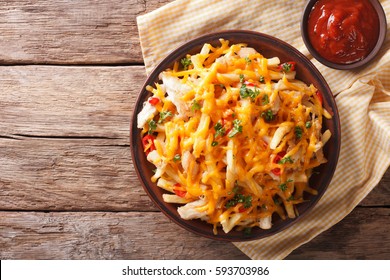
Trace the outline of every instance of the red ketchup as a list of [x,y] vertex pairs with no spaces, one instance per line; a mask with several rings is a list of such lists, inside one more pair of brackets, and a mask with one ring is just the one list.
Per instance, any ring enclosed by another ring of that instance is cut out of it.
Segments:
[[369,0],[319,0],[313,7],[308,19],[308,30],[310,42],[314,48],[321,56],[329,61],[340,64],[348,64],[359,61],[366,57],[372,50],[376,44],[379,34],[379,18],[374,8]]

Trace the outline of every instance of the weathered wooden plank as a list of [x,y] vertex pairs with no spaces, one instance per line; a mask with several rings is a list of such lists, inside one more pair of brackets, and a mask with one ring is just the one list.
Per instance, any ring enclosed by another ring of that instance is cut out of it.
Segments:
[[354,259],[377,259],[390,260],[390,241],[389,228],[390,208],[363,208],[359,207],[340,222],[308,243],[295,250],[286,259]]
[[42,0],[33,1],[25,0],[0,1],[0,64],[101,64],[130,63],[142,63],[142,57],[136,21],[137,16],[151,11],[171,1],[169,0],[155,0],[151,1],[129,0],[114,0],[110,1],[100,0],[79,0],[76,5],[74,1],[54,0],[50,1]]
[[20,138],[19,140],[11,139],[0,139],[0,206],[1,210],[32,210],[37,211],[90,210],[126,211],[130,210],[147,211],[157,211],[155,207],[147,196],[138,180],[131,161],[129,146],[116,145],[114,140],[98,139],[84,139],[72,140],[62,139]]
[[390,206],[390,167],[386,172],[383,177],[379,183],[367,196],[360,204],[362,206]]
[[20,213],[0,212],[0,259],[244,259],[248,258],[231,243],[219,242],[200,237],[186,231],[175,224],[168,221],[163,214],[159,213],[68,213],[36,213],[26,212]]
[[0,209],[25,210],[97,210],[135,210],[146,211],[155,209],[140,186],[130,160],[129,137],[129,129],[132,107],[145,75],[143,67],[62,67],[40,66],[20,66],[16,67],[0,67],[0,139],[1,154],[0,171]]
[[146,76],[143,66],[119,67],[29,66],[14,66],[12,67],[0,67],[0,136],[29,135],[37,136],[74,137],[94,137],[117,138],[121,139],[123,144],[129,143],[129,126],[134,102]]
[[[160,213],[110,213],[88,212],[35,213],[29,212],[0,212],[0,259],[7,259],[243,259],[248,258],[230,243],[209,240],[195,235],[184,230],[175,224],[170,222]],[[289,255],[287,259],[390,259],[390,239],[386,227],[380,226],[387,224],[390,214],[390,209],[384,208],[357,208],[352,213],[339,223],[310,242],[297,249]]]

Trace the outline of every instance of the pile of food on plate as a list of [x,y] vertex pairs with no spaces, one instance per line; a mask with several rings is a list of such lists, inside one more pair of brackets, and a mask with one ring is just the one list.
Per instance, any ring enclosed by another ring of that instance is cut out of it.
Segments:
[[282,219],[295,217],[299,214],[295,206],[305,201],[305,192],[316,195],[316,186],[309,186],[309,180],[314,168],[326,162],[322,148],[331,136],[330,130],[322,131],[322,119],[332,117],[322,105],[322,94],[312,85],[308,85],[295,78],[297,64],[292,61],[282,61],[277,57],[266,58],[256,50],[243,44],[231,44],[222,38],[218,47],[206,43],[198,54],[185,56],[160,74],[160,82],[146,88],[151,94],[137,118],[138,128],[142,129],[142,141],[147,160],[155,166],[152,181],[167,192],[163,196],[164,202],[179,204],[177,211],[183,219],[200,219],[212,225],[216,235],[220,226],[226,234],[233,229],[250,231],[254,226],[269,230],[272,226],[272,215],[279,215]]

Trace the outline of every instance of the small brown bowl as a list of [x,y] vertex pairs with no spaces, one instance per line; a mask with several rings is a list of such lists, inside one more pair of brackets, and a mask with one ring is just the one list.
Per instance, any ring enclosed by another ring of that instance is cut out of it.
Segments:
[[386,15],[383,8],[378,0],[369,0],[371,3],[375,11],[377,12],[379,21],[379,33],[378,38],[376,44],[370,53],[366,57],[359,61],[353,63],[347,64],[341,64],[332,62],[326,59],[320,55],[318,51],[314,48],[310,42],[307,25],[309,17],[314,5],[320,0],[308,0],[304,8],[303,14],[301,20],[301,34],[304,42],[307,48],[314,58],[324,65],[334,69],[345,70],[355,69],[366,65],[374,59],[385,41],[386,34],[387,30],[387,24]]
[[[157,65],[145,82],[140,92],[134,108],[130,130],[130,141],[133,164],[144,189],[151,199],[168,218],[184,228],[192,232],[208,238],[227,241],[244,241],[257,239],[272,235],[285,229],[300,219],[313,208],[324,193],[332,178],[338,159],[340,147],[340,127],[338,111],[334,98],[330,89],[323,77],[313,64],[300,52],[288,44],[278,39],[265,34],[250,31],[233,30],[209,34],[189,41],[173,51]],[[307,194],[307,202],[298,205],[298,210],[300,214],[297,218],[283,220],[274,216],[272,229],[266,230],[254,227],[250,235],[246,235],[242,232],[233,230],[226,234],[222,229],[218,229],[218,235],[213,235],[213,226],[200,220],[182,220],[177,211],[177,205],[165,203],[162,198],[164,191],[151,181],[154,167],[148,162],[144,153],[141,141],[141,131],[137,127],[137,116],[150,94],[145,88],[159,81],[158,76],[164,70],[173,66],[173,63],[186,55],[199,53],[204,43],[209,43],[213,45],[220,45],[219,38],[227,39],[232,44],[245,43],[254,48],[266,57],[278,56],[281,61],[296,61],[297,78],[309,84],[313,84],[323,95],[323,103],[325,108],[333,114],[333,119],[323,121],[323,130],[329,129],[333,135],[324,148],[324,154],[329,161],[316,169],[317,173],[310,178],[310,185],[318,189],[318,195],[314,196]]]

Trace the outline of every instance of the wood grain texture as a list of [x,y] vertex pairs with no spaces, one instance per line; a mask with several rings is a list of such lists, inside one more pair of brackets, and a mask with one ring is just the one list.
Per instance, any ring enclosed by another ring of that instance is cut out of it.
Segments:
[[116,143],[129,144],[129,129],[133,105],[137,95],[146,77],[143,66],[122,67],[30,66],[14,66],[12,67],[0,67],[0,120],[0,136],[29,135],[51,137],[89,137],[118,139]]
[[129,129],[132,110],[137,94],[145,78],[144,68],[140,66],[124,67],[88,67],[15,66],[11,67],[0,67],[0,120],[0,191],[0,210],[52,210],[56,211],[71,210],[97,210],[124,211],[128,210],[151,211],[156,210],[139,183],[130,159],[129,136]]
[[390,260],[390,236],[388,231],[388,227],[390,215],[390,208],[366,208],[358,207],[340,222],[325,232],[319,235],[309,242],[292,252],[286,259],[352,259],[356,260],[361,259],[377,259]]
[[390,205],[390,169],[389,167],[379,183],[378,184],[363,200],[360,204],[361,206],[372,207],[379,207],[384,206],[389,207]]
[[153,211],[157,210],[145,193],[137,177],[131,162],[129,146],[117,145],[114,140],[96,139],[56,139],[28,138],[24,137],[17,139],[0,139],[0,147],[7,147],[0,149],[0,209],[4,210],[55,211],[105,211]]
[[[245,255],[230,243],[215,241],[199,237],[182,229],[169,221],[160,213],[126,213],[72,212],[68,213],[0,212],[0,249],[0,259],[248,259]],[[390,209],[382,208],[358,208],[342,221],[310,242],[293,251],[286,259],[390,259],[390,237],[385,227],[378,227],[378,224],[387,224],[390,214]]]
[[0,259],[249,259],[231,243],[215,241],[197,236],[168,221],[162,213],[95,213],[91,212],[85,213],[35,213],[31,212],[23,213],[0,212]]
[[5,64],[107,64],[130,63],[143,63],[136,22],[136,17],[153,10],[171,1],[169,0],[156,0],[152,1],[132,0],[114,0],[110,1],[100,0],[78,0],[77,2],[66,0],[53,0],[49,1],[43,0],[19,0],[15,1],[0,1],[0,56],[0,63]]

